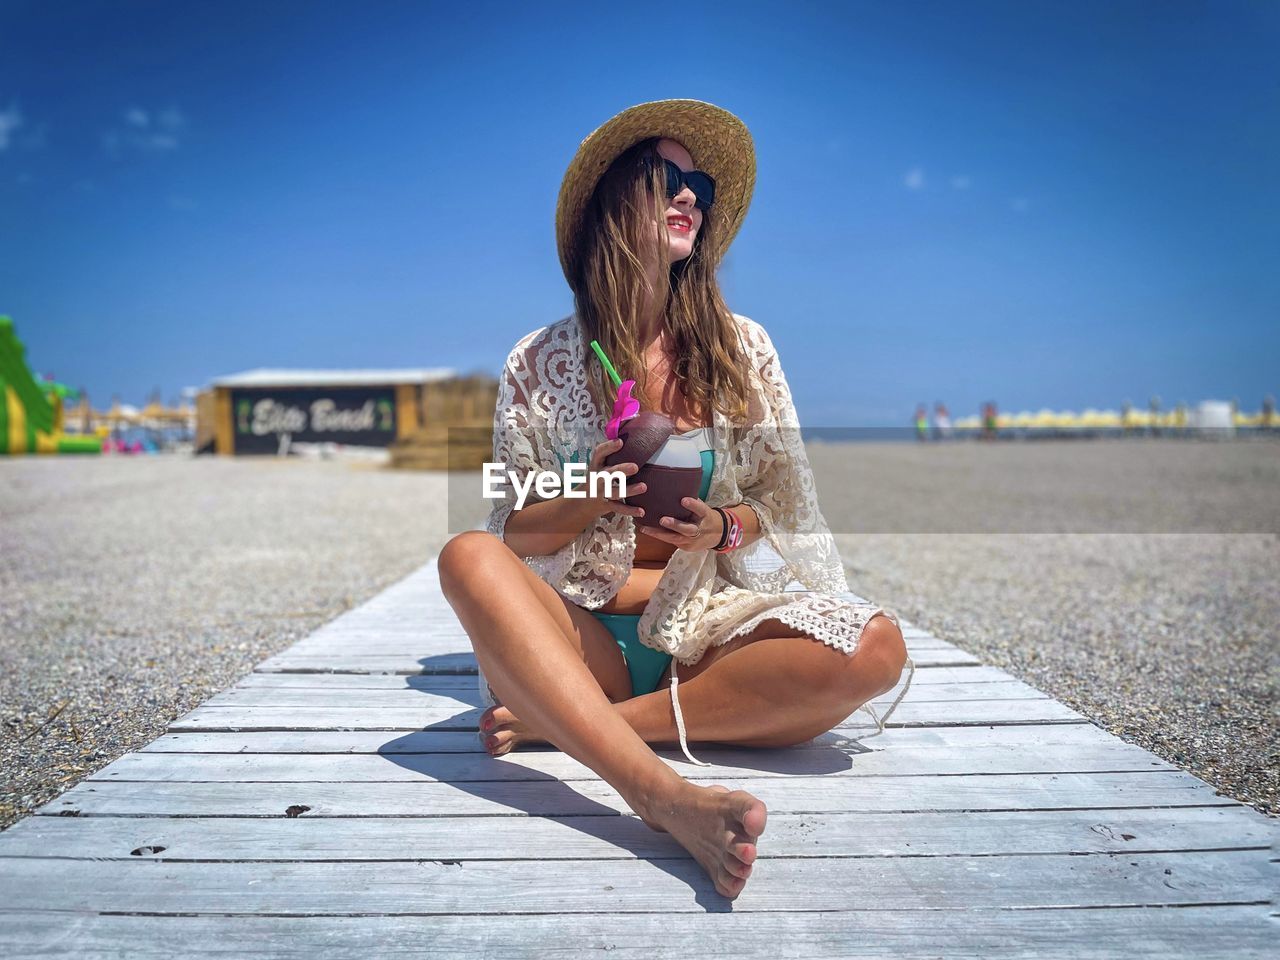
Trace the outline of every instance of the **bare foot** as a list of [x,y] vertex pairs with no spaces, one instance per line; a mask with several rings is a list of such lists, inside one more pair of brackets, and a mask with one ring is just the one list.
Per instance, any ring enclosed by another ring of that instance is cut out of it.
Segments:
[[757,855],[756,841],[766,828],[767,810],[764,802],[743,790],[731,791],[723,785],[700,786],[684,781],[673,797],[652,800],[642,820],[654,829],[667,832],[689,852],[712,879],[717,892],[730,899],[736,898],[744,888]]
[[505,705],[496,704],[483,711],[478,721],[480,738],[488,753],[495,757],[503,755],[525,743],[542,743],[546,742],[514,715]]
[[[719,784],[702,787],[680,779],[671,796],[649,798],[640,819],[654,831],[668,833],[688,851],[710,876],[717,892],[730,899],[736,898],[745,886],[757,854],[756,841],[765,829],[767,809],[762,801],[742,789],[733,791]],[[479,734],[491,756],[501,756],[524,743],[546,742],[502,704],[496,704],[483,711],[479,719]]]

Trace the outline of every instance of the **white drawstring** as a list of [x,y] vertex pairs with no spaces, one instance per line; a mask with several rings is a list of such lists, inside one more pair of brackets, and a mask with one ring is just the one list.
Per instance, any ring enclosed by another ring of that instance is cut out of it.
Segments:
[[877,725],[876,733],[866,734],[867,738],[882,734],[885,729],[885,724],[902,701],[909,689],[913,678],[915,668],[914,661],[908,656],[905,661],[909,669],[907,681],[885,714],[883,718],[877,715],[870,701],[863,707],[870,713]]
[[699,760],[692,756],[688,748],[684,723],[676,691],[678,680],[674,664],[673,663],[670,689],[681,748],[688,759],[695,764],[705,766],[712,766],[712,764]]

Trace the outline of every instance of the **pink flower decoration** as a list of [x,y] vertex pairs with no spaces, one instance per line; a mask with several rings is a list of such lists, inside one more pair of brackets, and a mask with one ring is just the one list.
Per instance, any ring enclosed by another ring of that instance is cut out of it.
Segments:
[[623,380],[617,389],[617,397],[614,404],[612,418],[608,421],[605,432],[608,439],[617,439],[621,425],[625,421],[637,415],[640,411],[640,402],[629,395],[635,384],[633,379]]

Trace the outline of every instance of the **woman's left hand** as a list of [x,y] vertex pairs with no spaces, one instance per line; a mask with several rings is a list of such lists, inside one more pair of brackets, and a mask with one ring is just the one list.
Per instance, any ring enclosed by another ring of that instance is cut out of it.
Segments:
[[636,525],[636,530],[685,550],[712,550],[719,542],[724,532],[724,522],[720,513],[699,498],[685,497],[680,503],[695,514],[694,521],[680,522],[669,516],[660,517],[661,526],[657,528],[645,525]]

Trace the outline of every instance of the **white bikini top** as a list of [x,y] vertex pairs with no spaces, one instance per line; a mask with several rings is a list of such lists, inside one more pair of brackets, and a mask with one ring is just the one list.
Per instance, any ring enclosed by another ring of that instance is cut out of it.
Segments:
[[671,435],[648,462],[659,465],[677,467],[702,467],[701,451],[713,450],[711,427],[705,426],[692,429],[683,433]]

